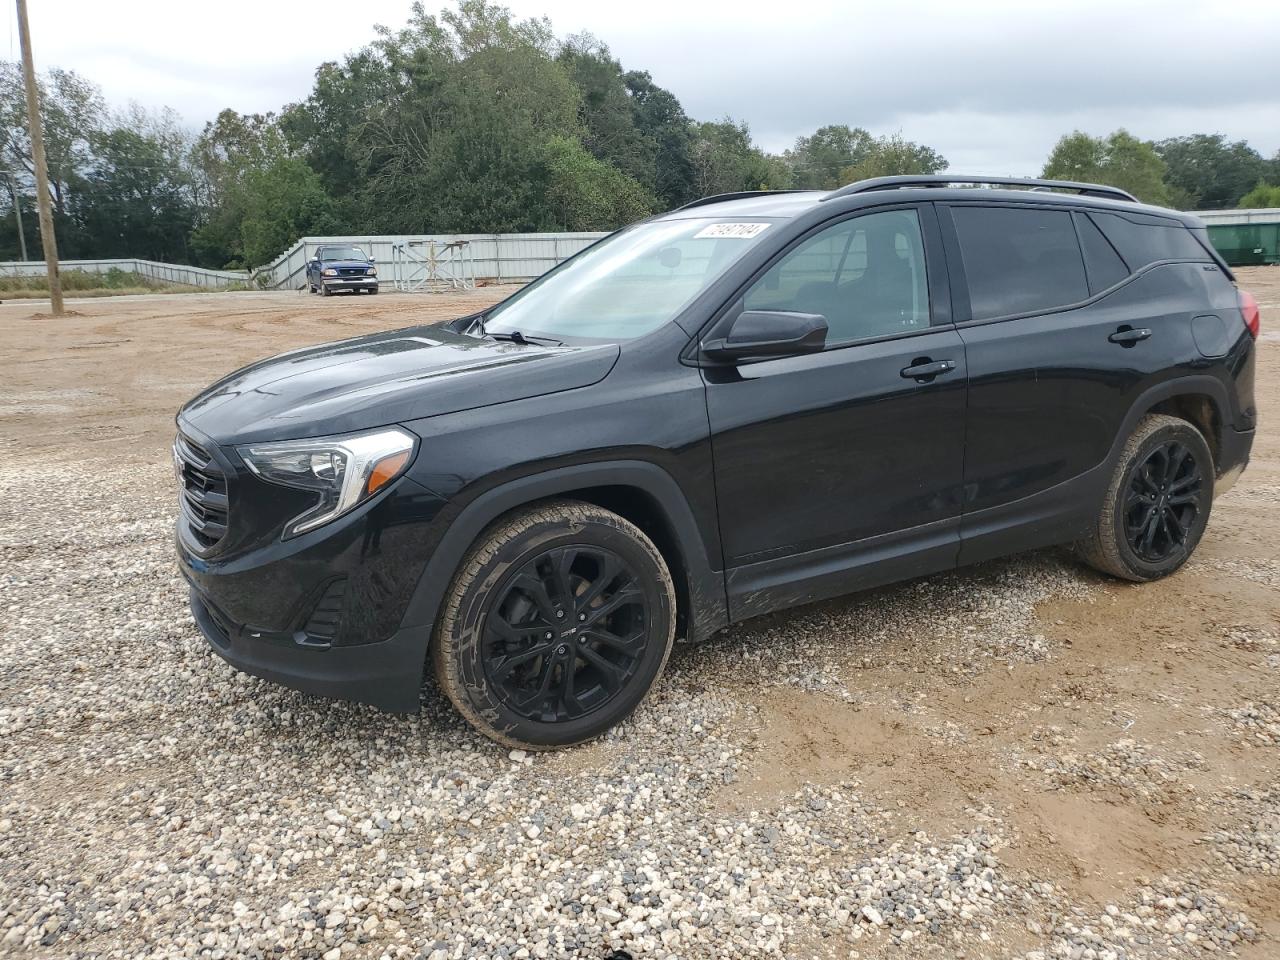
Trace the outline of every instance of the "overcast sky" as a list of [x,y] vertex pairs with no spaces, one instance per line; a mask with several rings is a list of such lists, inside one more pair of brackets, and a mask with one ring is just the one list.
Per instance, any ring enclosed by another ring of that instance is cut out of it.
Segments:
[[[963,2],[826,2],[748,4],[715,0],[646,0],[642,3],[589,0],[512,0],[507,4],[518,16],[548,16],[559,35],[588,31],[607,43],[626,68],[648,69],[697,119],[746,119],[758,143],[775,152],[824,123],[845,123],[924,142],[943,152],[954,171],[1036,175],[1056,138],[1075,127],[1100,135],[1121,126],[1146,139],[1208,131],[1248,140],[1268,157],[1280,150],[1280,0],[1067,0],[967,0]],[[190,0],[31,0],[37,67],[72,67],[100,85],[112,102],[174,107],[196,129],[225,106],[244,112],[269,111],[307,96],[315,67],[371,40],[375,22],[398,27],[408,18],[409,0],[221,0],[217,4]],[[9,57],[19,55],[11,2],[9,9]]]

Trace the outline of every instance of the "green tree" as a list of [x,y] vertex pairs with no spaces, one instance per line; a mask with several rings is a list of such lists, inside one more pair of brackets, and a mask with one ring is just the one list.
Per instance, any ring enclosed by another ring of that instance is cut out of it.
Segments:
[[860,180],[886,176],[934,174],[945,169],[948,165],[945,157],[930,147],[904,139],[899,133],[892,136],[877,138],[860,162],[845,168],[839,174],[839,184],[846,184]]
[[111,118],[106,129],[92,133],[89,144],[92,154],[83,173],[72,174],[68,182],[67,217],[76,226],[66,256],[129,257],[190,261],[188,242],[198,215],[196,181],[191,159],[192,140],[173,111],[150,113],[135,105],[128,110]]
[[245,188],[246,177],[289,155],[285,137],[274,114],[243,115],[228,109],[221,112],[215,120],[207,124],[195,144],[194,153],[201,203],[200,222],[192,238],[192,247],[200,264],[213,267],[244,266],[243,224],[251,200]]
[[477,0],[463,0],[457,9],[431,16],[416,4],[408,27],[396,33],[385,33],[371,48],[384,74],[372,84],[387,90],[379,103],[370,106],[365,121],[349,132],[349,153],[358,168],[357,219],[367,230],[393,232],[507,231],[542,229],[553,219],[544,195],[547,145],[554,136],[579,137],[579,93],[562,67],[555,62],[556,41],[545,20],[513,21],[506,10]]
[[1170,189],[1171,200],[1182,209],[1224,209],[1236,206],[1242,196],[1267,175],[1267,161],[1245,141],[1228,142],[1222,134],[1194,134],[1187,136],[1165,139],[1155,144],[1155,150],[1166,165],[1165,181]]
[[799,137],[793,148],[784,155],[792,170],[794,185],[799,188],[830,190],[841,185],[842,171],[863,163],[873,151],[876,142],[867,130],[859,127],[851,128],[846,125],[830,125],[819,128],[812,135]]
[[1238,207],[1244,209],[1261,209],[1280,208],[1280,186],[1276,186],[1260,181],[1252,190],[1242,196],[1238,203]]
[[1044,178],[1101,183],[1126,189],[1145,202],[1166,205],[1171,201],[1164,181],[1165,165],[1150,142],[1139,140],[1121,128],[1105,138],[1096,138],[1078,130],[1061,138],[1051,153],[1042,172]]
[[577,141],[569,137],[557,136],[548,141],[546,163],[546,197],[552,229],[574,231],[608,230],[644,217],[653,211],[655,200],[640,184],[613,166],[593,156]]
[[608,48],[588,34],[567,38],[557,56],[557,61],[566,71],[580,93],[579,117],[582,125],[582,144],[595,158],[608,163],[651,190],[656,187],[656,142],[637,127],[635,115],[621,65],[611,57]]
[[698,197],[737,191],[779,189],[788,187],[790,183],[790,168],[779,158],[771,158],[753,144],[747,124],[727,118],[718,122],[705,122],[698,126],[693,148],[694,183]]
[[[71,181],[91,162],[93,137],[104,128],[107,118],[107,109],[100,88],[73,71],[53,68],[37,77],[50,190],[57,214],[65,216]],[[20,177],[34,192],[34,165],[32,159],[23,76],[20,63],[4,61],[0,63],[0,134],[4,141],[0,162],[6,174]]]
[[274,160],[264,167],[249,169],[230,201],[245,210],[240,225],[240,261],[246,267],[260,266],[270,262],[301,237],[311,235],[331,235],[343,232],[334,212],[334,204],[322,185],[319,175],[300,158],[284,157]]
[[631,100],[633,120],[637,129],[644,137],[653,154],[654,176],[653,183],[648,185],[664,209],[674,208],[698,198],[694,180],[693,152],[694,126],[675,95],[654,83],[647,71],[630,71],[622,77]]

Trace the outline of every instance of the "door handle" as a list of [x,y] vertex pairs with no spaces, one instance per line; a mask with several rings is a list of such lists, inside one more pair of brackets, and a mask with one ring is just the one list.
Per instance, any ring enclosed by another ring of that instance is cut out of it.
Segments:
[[1148,328],[1133,328],[1126,326],[1119,329],[1108,337],[1108,341],[1125,346],[1131,346],[1152,336],[1152,330]]
[[900,371],[900,376],[906,379],[914,379],[918,382],[930,382],[936,377],[950,372],[956,369],[956,363],[951,360],[932,361],[928,358],[920,358]]

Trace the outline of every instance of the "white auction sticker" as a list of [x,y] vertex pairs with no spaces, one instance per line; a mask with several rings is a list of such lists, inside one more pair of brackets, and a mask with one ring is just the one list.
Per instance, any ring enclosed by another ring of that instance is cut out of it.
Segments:
[[728,222],[711,224],[705,227],[695,234],[693,238],[727,238],[750,239],[756,237],[770,225],[765,222]]

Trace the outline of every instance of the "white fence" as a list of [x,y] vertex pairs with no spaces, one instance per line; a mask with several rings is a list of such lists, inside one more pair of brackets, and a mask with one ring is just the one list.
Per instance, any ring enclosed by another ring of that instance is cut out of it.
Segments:
[[[413,235],[303,238],[272,263],[249,272],[218,270],[138,259],[60,260],[61,269],[103,274],[115,269],[140,275],[154,281],[221,289],[243,285],[266,289],[301,289],[305,284],[305,266],[319,246],[327,244],[355,244],[378,263],[381,282],[412,290],[433,288],[425,251],[465,240],[469,277],[486,282],[522,282],[535,278],[606,234],[578,233]],[[46,271],[44,260],[0,262],[0,276],[43,276]]]
[[[470,270],[475,279],[493,282],[522,282],[537,277],[605,234],[585,233],[413,235],[341,237],[308,237],[301,240],[275,261],[252,272],[254,285],[271,289],[301,289],[305,283],[305,264],[322,244],[354,244],[378,262],[381,282],[388,284],[394,279],[409,289],[423,288],[423,282],[429,280],[427,264],[397,254],[397,246],[420,254],[434,242],[437,248],[459,241],[466,241]],[[397,276],[393,278],[391,269],[398,259]]]
[[1192,214],[1205,221],[1207,225],[1235,225],[1261,223],[1267,224],[1280,223],[1280,208],[1256,208],[1250,209],[1215,210],[1209,211],[1197,211]]
[[[223,289],[231,286],[248,284],[250,279],[248,272],[213,270],[196,267],[134,258],[130,259],[59,260],[60,271],[76,270],[90,273],[105,274],[114,269],[136,274],[158,282],[189,285],[215,289]],[[0,262],[0,276],[23,277],[43,277],[47,273],[45,260]]]

